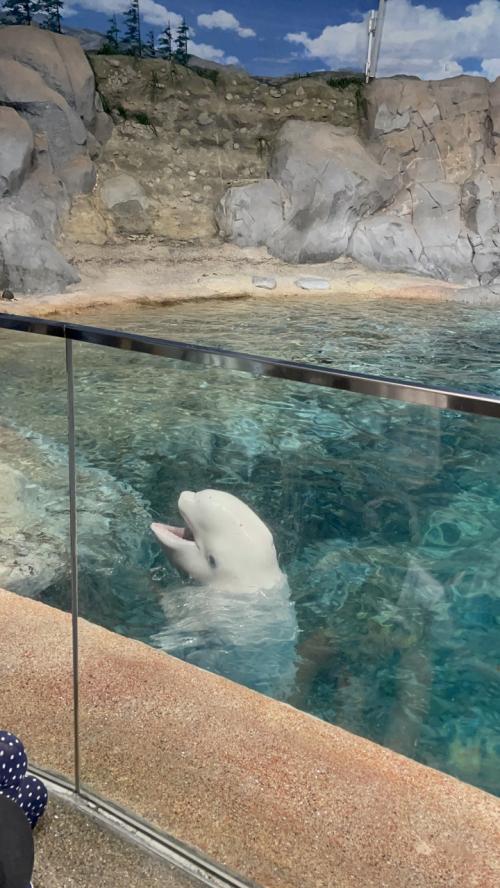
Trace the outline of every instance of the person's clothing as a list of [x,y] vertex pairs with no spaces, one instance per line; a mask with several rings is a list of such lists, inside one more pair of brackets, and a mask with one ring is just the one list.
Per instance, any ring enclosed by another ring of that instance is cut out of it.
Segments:
[[33,829],[46,808],[48,797],[47,791],[43,783],[36,777],[27,774],[28,760],[23,744],[15,735],[7,731],[0,730],[0,795],[13,800],[24,813]]
[[10,888],[32,888],[31,883],[34,860],[34,847],[32,831],[23,811],[6,796],[1,796],[0,801],[0,885]]

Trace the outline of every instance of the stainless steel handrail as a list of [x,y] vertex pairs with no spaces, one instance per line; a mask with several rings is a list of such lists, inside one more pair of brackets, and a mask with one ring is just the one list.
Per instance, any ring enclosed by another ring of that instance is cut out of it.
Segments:
[[180,360],[207,367],[243,372],[351,392],[362,395],[380,397],[425,406],[491,417],[500,418],[500,398],[405,381],[401,379],[361,373],[356,373],[334,368],[326,368],[306,363],[249,354],[232,350],[188,343],[114,330],[50,320],[4,314],[0,314],[0,328],[52,336],[70,340]]

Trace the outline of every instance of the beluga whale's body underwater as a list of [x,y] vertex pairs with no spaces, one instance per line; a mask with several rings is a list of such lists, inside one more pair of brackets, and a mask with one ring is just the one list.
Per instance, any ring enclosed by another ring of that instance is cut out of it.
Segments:
[[171,563],[199,585],[182,586],[162,594],[161,603],[167,619],[167,627],[152,639],[159,647],[192,663],[278,698],[285,699],[293,688],[296,669],[297,620],[286,576],[280,569],[271,532],[260,518],[238,498],[226,492],[215,490],[204,490],[196,493],[184,490],[177,504],[186,527],[155,523],[150,526]]

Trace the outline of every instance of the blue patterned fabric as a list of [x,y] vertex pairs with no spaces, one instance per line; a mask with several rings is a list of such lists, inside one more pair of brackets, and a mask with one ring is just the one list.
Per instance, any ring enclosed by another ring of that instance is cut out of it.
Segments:
[[46,808],[48,797],[47,791],[43,783],[36,777],[27,775],[28,759],[22,742],[12,733],[0,730],[0,794],[13,800],[24,812],[33,829]]

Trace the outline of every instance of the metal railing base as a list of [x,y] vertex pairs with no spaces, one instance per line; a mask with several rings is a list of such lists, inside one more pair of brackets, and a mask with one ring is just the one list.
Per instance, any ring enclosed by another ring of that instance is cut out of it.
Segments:
[[42,778],[50,794],[64,802],[135,847],[175,867],[203,886],[211,888],[260,888],[255,882],[243,880],[206,857],[195,849],[164,833],[120,806],[106,801],[81,786],[80,793],[76,793],[69,780],[51,771],[30,765],[29,772]]

